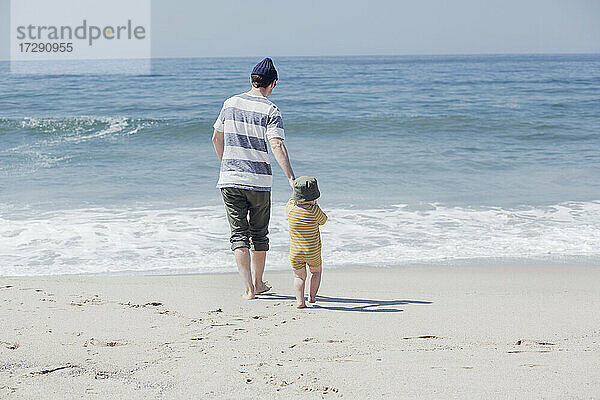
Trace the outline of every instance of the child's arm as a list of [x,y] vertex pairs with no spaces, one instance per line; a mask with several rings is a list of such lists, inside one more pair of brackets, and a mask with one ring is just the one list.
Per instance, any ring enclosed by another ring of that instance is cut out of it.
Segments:
[[315,204],[314,209],[315,218],[319,225],[321,225],[325,224],[327,220],[327,216],[326,215],[320,208],[317,204]]

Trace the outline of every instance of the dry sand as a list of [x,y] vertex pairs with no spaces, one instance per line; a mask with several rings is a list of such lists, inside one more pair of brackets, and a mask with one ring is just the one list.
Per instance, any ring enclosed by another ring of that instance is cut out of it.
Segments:
[[0,277],[0,399],[69,399],[73,398],[124,399],[276,399],[345,398],[349,399],[444,398],[587,399],[600,397],[600,268],[553,266],[485,267],[411,267],[390,269],[356,269],[325,271],[317,307],[299,311],[293,306],[291,273],[267,272],[266,277],[274,287],[271,293],[251,302],[241,299],[241,284],[237,275],[117,276]]

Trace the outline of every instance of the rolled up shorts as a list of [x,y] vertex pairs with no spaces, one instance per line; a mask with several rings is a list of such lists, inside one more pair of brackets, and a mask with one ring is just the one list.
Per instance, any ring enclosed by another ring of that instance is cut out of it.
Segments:
[[268,227],[270,219],[271,191],[256,191],[230,187],[220,188],[223,199],[231,232],[230,242],[232,251],[241,247],[246,247],[258,251],[269,251]]

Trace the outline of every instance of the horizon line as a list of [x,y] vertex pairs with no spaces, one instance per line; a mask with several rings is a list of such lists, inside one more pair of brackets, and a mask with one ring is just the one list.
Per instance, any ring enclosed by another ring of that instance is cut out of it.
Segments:
[[[591,51],[589,52],[505,52],[457,53],[418,53],[374,54],[357,54],[335,55],[269,55],[273,58],[279,57],[284,58],[315,58],[319,57],[326,58],[355,57],[392,57],[396,56],[401,57],[443,56],[470,56],[521,55],[600,55],[600,52]],[[157,60],[180,59],[204,59],[209,58],[213,59],[220,58],[248,58],[257,57],[252,55],[240,56],[218,56],[212,55],[210,56],[181,56],[159,57],[142,58],[128,59],[131,60]],[[36,60],[39,61],[86,61],[87,59],[72,59],[70,60]],[[9,58],[0,58],[0,62],[23,61],[21,60],[12,60]],[[118,58],[110,60],[129,60],[126,58]],[[89,59],[98,61],[107,59]],[[29,61],[37,61],[35,60],[26,60]]]

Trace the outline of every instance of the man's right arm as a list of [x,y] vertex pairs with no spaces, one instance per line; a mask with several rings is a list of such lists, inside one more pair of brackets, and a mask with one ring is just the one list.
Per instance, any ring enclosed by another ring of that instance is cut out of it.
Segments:
[[269,140],[270,146],[277,161],[284,173],[288,179],[290,185],[293,189],[293,183],[295,178],[294,173],[291,166],[288,155],[287,150],[281,138],[271,138]]
[[224,149],[224,133],[219,131],[215,129],[213,133],[212,141],[219,160],[222,160]]

